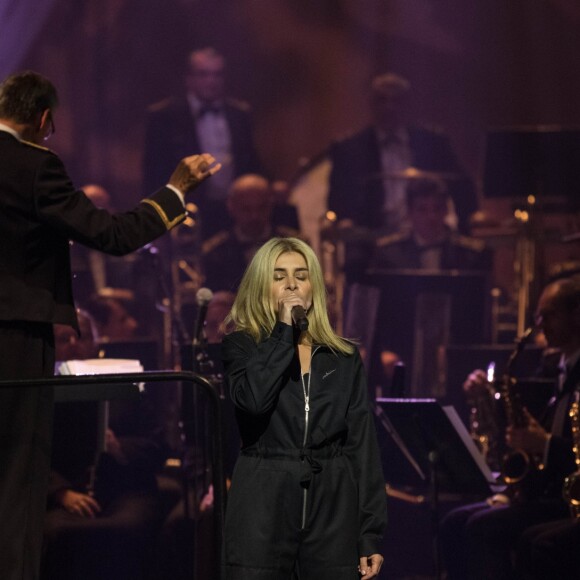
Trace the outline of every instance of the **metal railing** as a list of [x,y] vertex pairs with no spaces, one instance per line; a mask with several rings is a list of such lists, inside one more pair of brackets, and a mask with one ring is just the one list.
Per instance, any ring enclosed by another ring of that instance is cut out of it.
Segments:
[[112,385],[133,384],[157,382],[179,382],[190,383],[194,386],[198,386],[205,390],[213,408],[214,423],[212,447],[212,460],[214,495],[214,503],[213,516],[214,522],[215,562],[219,563],[221,559],[221,549],[225,503],[225,491],[223,421],[219,395],[213,385],[206,379],[200,375],[187,371],[176,372],[172,371],[147,371],[139,373],[130,373],[62,376],[38,379],[17,379],[0,381],[0,388],[54,387],[65,386],[69,387],[85,385]]

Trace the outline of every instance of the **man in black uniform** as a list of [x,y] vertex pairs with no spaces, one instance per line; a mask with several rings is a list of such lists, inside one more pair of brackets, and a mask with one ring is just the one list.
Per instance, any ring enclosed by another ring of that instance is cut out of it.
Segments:
[[204,239],[214,234],[222,227],[227,193],[231,183],[236,177],[246,173],[257,173],[261,171],[261,164],[254,144],[253,125],[248,104],[228,97],[225,92],[226,60],[216,49],[210,47],[193,51],[189,56],[185,82],[186,94],[178,97],[169,98],[151,106],[147,122],[143,166],[143,185],[146,190],[154,190],[163,185],[166,175],[180,158],[191,152],[209,151],[224,167],[218,176],[198,189],[191,200],[199,206]]
[[[535,526],[567,517],[568,507],[562,498],[562,486],[565,477],[575,470],[569,411],[576,392],[580,387],[580,280],[569,278],[550,283],[543,291],[539,299],[535,318],[537,324],[544,332],[548,345],[561,351],[560,374],[557,388],[540,423],[524,410],[527,426],[509,425],[506,431],[506,442],[511,452],[525,452],[530,460],[530,469],[528,474],[521,470],[523,480],[509,488],[505,496],[495,496],[484,502],[462,506],[449,512],[442,521],[440,535],[443,556],[449,580],[510,580],[518,576],[513,568],[513,557],[520,538]],[[476,371],[467,380],[464,389],[472,396],[483,387]],[[555,568],[552,578],[565,578],[557,573]],[[524,566],[527,562],[521,561],[520,566]],[[520,557],[526,558],[523,550]]]
[[446,223],[449,196],[445,184],[439,179],[414,179],[409,181],[406,193],[406,201],[409,227],[390,235],[378,239],[371,264],[371,268],[386,269],[413,269],[446,270],[456,269],[463,270],[491,271],[491,254],[482,241],[459,234],[451,230]]
[[227,210],[232,222],[232,226],[219,232],[204,243],[202,250],[203,255],[202,259],[206,285],[214,291],[226,290],[236,292],[239,284],[247,266],[260,246],[271,237],[282,237],[295,236],[299,233],[285,226],[276,226],[273,222],[274,196],[269,180],[259,175],[249,174],[241,176],[235,180],[230,189],[227,201]]
[[411,87],[407,80],[393,73],[386,73],[375,77],[371,83],[370,102],[374,122],[351,136],[333,144],[330,150],[332,165],[328,203],[328,208],[336,212],[339,219],[349,219],[359,226],[389,233],[398,229],[405,218],[405,181],[393,178],[411,167],[426,171],[453,175],[450,191],[460,230],[467,231],[469,217],[477,208],[477,198],[473,184],[462,169],[448,137],[438,130],[414,125],[409,122],[408,104]]
[[[183,194],[219,169],[211,155],[192,156],[182,160],[171,175],[167,184],[149,198],[144,199],[133,211],[114,215],[96,208],[83,192],[74,188],[59,157],[39,144],[54,132],[53,114],[58,101],[56,90],[50,81],[32,71],[9,76],[0,86],[0,266],[0,379],[29,379],[52,376],[54,368],[54,322],[78,328],[71,287],[69,239],[108,253],[121,255],[133,251],[171,229],[185,218]],[[51,388],[0,388],[0,518],[2,525],[0,536],[0,577],[4,580],[31,580],[37,578],[50,456],[50,443],[53,399]]]

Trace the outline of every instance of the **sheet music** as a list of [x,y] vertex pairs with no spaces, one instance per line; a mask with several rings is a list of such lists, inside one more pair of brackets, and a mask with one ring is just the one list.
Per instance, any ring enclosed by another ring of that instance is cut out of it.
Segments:
[[143,367],[139,360],[131,359],[108,359],[97,359],[75,360],[63,361],[58,368],[58,374],[63,375],[111,374],[143,372]]

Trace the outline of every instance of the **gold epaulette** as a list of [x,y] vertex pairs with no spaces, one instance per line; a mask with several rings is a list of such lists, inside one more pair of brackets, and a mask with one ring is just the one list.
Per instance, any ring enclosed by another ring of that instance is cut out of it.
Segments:
[[461,235],[456,235],[454,238],[454,242],[458,245],[462,247],[476,252],[480,252],[484,251],[486,246],[484,241],[479,239],[465,236]]
[[226,241],[230,235],[229,231],[224,230],[217,233],[202,244],[202,254],[207,254]]
[[44,146],[40,145],[36,143],[25,140],[21,140],[21,143],[25,144],[25,145],[33,147],[41,150],[50,152],[51,150],[48,148]]
[[409,232],[397,232],[380,238],[376,239],[376,247],[383,247],[391,244],[397,242],[401,241],[409,237]]

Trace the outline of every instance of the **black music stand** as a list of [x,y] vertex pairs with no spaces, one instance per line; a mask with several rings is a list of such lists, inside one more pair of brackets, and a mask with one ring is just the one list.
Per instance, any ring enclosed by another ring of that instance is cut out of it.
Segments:
[[456,270],[436,271],[394,269],[390,270],[369,270],[365,283],[377,289],[380,297],[375,321],[374,342],[371,353],[370,384],[380,384],[383,380],[379,366],[381,349],[395,351],[407,367],[405,391],[414,397],[445,397],[447,387],[442,380],[442,353],[449,344],[475,344],[484,342],[487,334],[486,322],[487,318],[489,278],[485,272]]
[[580,188],[580,128],[553,126],[524,126],[522,127],[506,127],[490,129],[487,133],[483,182],[485,197],[492,197],[525,199],[530,195],[536,196],[539,202],[545,207],[546,198],[561,199],[571,209],[579,208],[578,192]]
[[[437,579],[441,577],[440,555],[438,538],[439,532],[439,496],[441,491],[456,493],[466,493],[480,495],[498,491],[496,480],[453,407],[443,407],[434,399],[379,399],[375,402],[389,421],[391,435],[395,444],[403,453],[421,480],[425,479],[423,474],[427,474],[430,487],[430,504],[433,540],[433,558]],[[397,472],[390,474],[390,483],[400,483]]]

